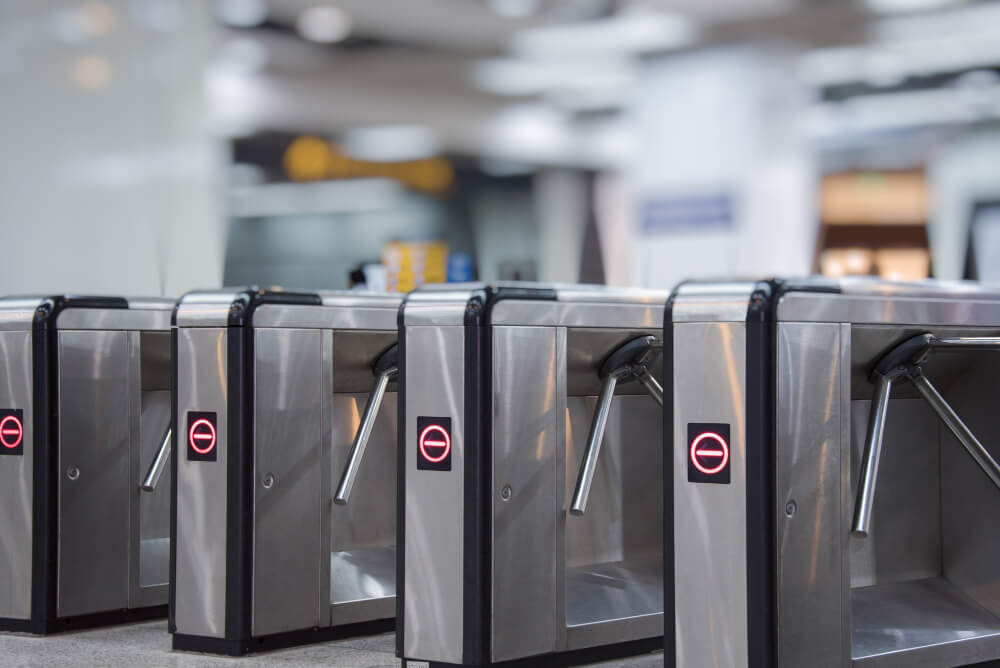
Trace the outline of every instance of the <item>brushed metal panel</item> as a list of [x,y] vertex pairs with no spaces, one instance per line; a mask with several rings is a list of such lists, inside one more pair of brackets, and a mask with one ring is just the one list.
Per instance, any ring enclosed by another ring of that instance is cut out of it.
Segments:
[[[943,573],[956,587],[995,615],[1000,615],[1000,494],[946,427],[941,428],[941,507],[943,550]],[[1000,417],[997,410],[996,378],[1000,368],[1000,361],[994,355],[979,355],[977,364],[952,386],[942,389],[943,395],[994,458],[1000,457]],[[935,377],[927,375],[933,382]]]
[[156,330],[169,331],[171,315],[171,311],[164,309],[149,310],[94,308],[69,308],[60,312],[57,319],[59,330]]
[[[334,505],[331,514],[332,558],[335,563],[358,564],[358,569],[340,568],[331,572],[330,603],[335,604],[358,599],[359,593],[371,587],[372,595],[391,596],[395,594],[395,562],[378,565],[370,576],[360,567],[369,562],[361,554],[395,553],[396,529],[396,474],[397,448],[396,439],[398,418],[396,393],[387,393],[384,398],[349,503],[345,505]],[[331,479],[334,485],[338,483],[347,460],[367,399],[368,394],[334,394],[333,399],[333,450]],[[390,568],[388,577],[383,577],[386,566]],[[372,581],[359,584],[358,577]],[[370,383],[374,383],[374,377],[369,370]],[[383,580],[388,588],[379,585]],[[340,369],[335,367],[334,376]]]
[[[849,432],[844,433],[844,416],[849,410],[849,396],[844,396],[843,375],[849,373],[844,354],[851,341],[842,341],[840,324],[780,323],[777,328],[776,501],[778,616],[777,654],[779,666],[841,667],[848,664],[849,629],[844,623],[847,598],[845,570],[850,562],[847,545],[848,528],[842,508],[850,488],[845,486],[845,472],[850,472]],[[784,510],[790,502],[797,508],[790,518]]]
[[32,396],[33,383],[31,331],[1,331],[0,336],[0,408],[23,409],[23,456],[0,456],[0,487],[4,495],[4,503],[0,505],[0,617],[26,619],[31,617],[31,585],[32,563],[33,458],[34,454]]
[[376,306],[329,306],[307,305],[263,304],[256,309],[254,315],[254,325],[258,328],[302,328],[394,330],[397,323],[398,309],[401,297],[393,299],[385,299]]
[[[139,481],[132,487],[139,512],[138,539],[140,543],[138,583],[142,588],[168,584],[169,575],[168,564],[162,560],[162,550],[156,547],[162,543],[169,547],[170,527],[171,467],[167,466],[161,475],[156,488],[152,493],[139,490]],[[142,392],[141,400],[140,437],[138,459],[138,481],[145,475],[158,452],[171,419],[170,392],[166,391]],[[179,439],[179,444],[184,445],[184,439]]]
[[[682,323],[674,325],[674,485],[676,658],[678,666],[708,666],[733,667],[748,665],[747,615],[745,405],[745,325],[741,323]],[[687,482],[687,424],[694,422],[715,422],[731,424],[731,485],[694,483]]]
[[[461,326],[409,326],[405,328],[406,344],[405,369],[406,393],[404,434],[406,471],[405,508],[405,550],[404,655],[410,658],[461,664],[463,651],[463,499],[464,443],[464,346],[465,328]],[[447,472],[417,470],[416,416],[451,416],[452,470]],[[460,317],[441,313],[439,307],[434,315],[460,321]],[[450,311],[464,313],[464,303],[458,308],[451,304]]]
[[669,294],[665,292],[656,303],[619,303],[587,302],[574,302],[504,299],[494,305],[491,315],[491,322],[495,325],[590,327],[607,327],[611,325],[624,328],[661,328],[663,323],[664,306]]
[[[556,328],[498,326],[493,328],[493,468],[492,491],[493,538],[492,563],[492,659],[497,662],[558,650],[556,604],[562,571],[557,561],[557,536],[563,528],[562,494],[558,487],[558,468],[563,459],[557,454],[563,443],[565,388],[565,338],[560,349]],[[501,496],[507,488],[510,498]]]
[[227,463],[228,459],[227,362],[227,330],[223,328],[196,328],[178,327],[177,332],[177,422],[174,426],[175,433],[184,434],[188,411],[217,412],[217,462],[187,461],[185,438],[178,436],[177,469],[177,523],[175,618],[178,633],[223,638],[225,631],[226,535]]
[[959,323],[970,326],[1000,326],[1000,303],[995,301],[956,299],[956,295],[945,297],[917,297],[898,295],[870,296],[793,292],[782,297],[777,308],[778,319],[782,321],[796,321],[865,324],[918,324],[926,326],[947,326]]
[[[128,607],[129,599],[130,456],[129,365],[126,331],[60,331],[58,338],[59,370],[59,472],[58,583],[57,610],[61,617]],[[78,469],[79,476],[72,480],[67,474],[70,469]]]
[[36,310],[45,300],[41,297],[5,297],[0,299],[0,331],[31,331]]
[[[852,588],[936,576],[942,572],[941,513],[941,494],[939,433],[942,429],[937,417],[921,398],[890,400],[869,538],[850,538],[850,579]],[[851,494],[847,497],[852,510],[858,481],[871,401],[852,401]]]
[[323,469],[329,466],[323,455],[330,436],[323,428],[323,414],[329,410],[330,400],[324,375],[332,372],[332,368],[322,364],[321,330],[256,328],[254,334],[254,478],[253,589],[252,633],[261,635],[325,625],[329,602],[321,583],[321,569],[327,568],[326,546],[322,544],[326,514],[322,499],[329,498],[329,490],[322,489]]

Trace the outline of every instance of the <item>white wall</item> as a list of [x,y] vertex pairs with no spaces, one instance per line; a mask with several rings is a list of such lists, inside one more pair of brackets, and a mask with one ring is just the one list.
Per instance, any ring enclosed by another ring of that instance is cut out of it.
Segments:
[[[629,176],[636,193],[638,211],[633,238],[632,282],[645,286],[667,288],[686,278],[731,276],[802,275],[811,269],[816,230],[815,186],[816,168],[805,138],[796,131],[802,94],[791,83],[793,58],[779,54],[766,54],[750,49],[733,48],[697,52],[646,63],[633,109],[638,131],[639,159]],[[670,203],[692,198],[727,198],[733,209],[729,224],[710,226],[696,225],[644,233],[641,219],[651,202]]]
[[102,3],[50,2],[0,3],[0,144],[3,148],[0,180],[0,294],[73,292],[136,295],[179,294],[191,288],[218,286],[221,282],[225,227],[217,200],[221,158],[219,146],[211,138],[202,91],[202,72],[213,34],[206,3],[106,0]]
[[972,131],[941,149],[931,157],[928,166],[928,179],[933,196],[931,219],[927,228],[932,251],[933,272],[936,279],[962,279],[966,260],[970,218],[974,205],[979,201],[1000,201],[1000,130],[992,128]]

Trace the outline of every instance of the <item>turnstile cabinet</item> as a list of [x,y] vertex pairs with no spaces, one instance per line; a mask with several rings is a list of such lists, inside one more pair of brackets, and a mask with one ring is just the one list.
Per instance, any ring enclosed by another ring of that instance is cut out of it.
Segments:
[[666,595],[671,612],[666,643],[668,665],[740,668],[952,667],[1000,660],[1000,451],[996,401],[1000,354],[1000,292],[972,284],[894,284],[873,280],[835,282],[816,279],[795,282],[687,283],[677,289],[668,306],[664,335],[667,393],[665,481],[674,489],[665,499]]
[[397,599],[397,651],[403,659],[442,665],[493,665],[515,660],[564,662],[659,648],[663,631],[661,430],[659,340],[665,294],[590,286],[472,285],[420,289],[407,297],[401,313],[401,400],[399,446],[399,595]]
[[176,482],[175,553],[170,627],[175,649],[234,655],[391,628],[395,607],[395,350],[400,296],[352,292],[290,293],[240,289],[187,294],[179,303],[176,318],[175,478]]
[[0,628],[42,633],[166,614],[169,544],[169,476],[161,481],[169,438],[171,378],[169,321],[173,300],[76,297],[8,298],[0,300],[0,439],[0,514]]

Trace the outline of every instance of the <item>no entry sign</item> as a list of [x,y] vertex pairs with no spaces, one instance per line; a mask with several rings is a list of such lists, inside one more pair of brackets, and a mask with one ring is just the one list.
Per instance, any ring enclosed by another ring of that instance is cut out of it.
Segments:
[[452,442],[450,417],[430,417],[422,416],[417,418],[417,470],[451,471],[451,456]]
[[217,412],[200,412],[190,411],[187,415],[187,427],[186,431],[187,449],[187,460],[192,461],[216,461],[218,436],[217,425]]
[[23,455],[24,430],[23,409],[0,409],[0,455]]
[[731,459],[730,440],[730,425],[722,423],[689,423],[688,428],[688,482],[723,484],[729,484]]

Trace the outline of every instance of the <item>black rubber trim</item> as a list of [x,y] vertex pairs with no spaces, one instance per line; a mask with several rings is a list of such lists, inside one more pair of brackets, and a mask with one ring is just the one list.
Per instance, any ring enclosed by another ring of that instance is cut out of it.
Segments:
[[483,665],[490,660],[490,537],[491,533],[490,492],[490,430],[485,423],[490,419],[491,411],[485,408],[491,380],[489,327],[484,326],[484,303],[480,295],[471,298],[466,305],[464,317],[464,472],[463,562],[464,568],[463,599],[463,663],[467,665]]
[[397,312],[398,366],[399,370],[397,378],[397,446],[396,477],[396,590],[395,604],[396,608],[396,656],[402,659],[404,650],[405,590],[405,508],[406,473],[406,436],[407,432],[405,379],[406,359],[405,312],[406,298],[404,298]]
[[869,373],[870,380],[874,381],[876,375],[887,376],[898,376],[909,368],[921,366],[928,359],[934,337],[931,333],[922,333],[910,337],[902,341],[897,342],[882,352],[870,368]]
[[24,632],[44,635],[81,630],[90,628],[161,619],[167,616],[168,605],[159,605],[130,609],[122,609],[69,617],[56,617],[46,621],[40,625],[33,620],[0,618],[0,631]]
[[675,540],[673,483],[674,477],[674,383],[673,379],[674,367],[673,307],[680,284],[672,292],[665,305],[664,313],[662,362],[663,396],[662,417],[663,421],[662,430],[664,443],[663,456],[663,545],[664,624],[663,649],[665,668],[671,668],[676,665],[676,638],[675,585],[674,574],[675,570],[674,547]]
[[775,510],[775,398],[776,394],[775,373],[776,353],[775,320],[778,286],[771,282],[760,282],[750,296],[746,322],[746,379],[745,383],[746,441],[746,555],[748,668],[770,668],[776,665],[776,643],[777,625],[775,591],[776,539],[774,514]]
[[782,297],[786,294],[793,293],[842,294],[842,290],[839,284],[833,281],[827,282],[822,282],[816,279],[785,279],[776,278],[758,282],[758,285],[770,285],[770,300],[774,302],[771,308],[775,307]]
[[372,367],[374,375],[380,375],[390,368],[395,367],[398,369],[400,360],[399,346],[398,342],[384,351],[376,360]]
[[57,605],[57,557],[56,552],[58,519],[56,514],[58,506],[55,499],[57,487],[57,454],[58,417],[56,413],[58,384],[56,318],[61,309],[59,298],[47,299],[37,307],[32,326],[33,422],[33,444],[32,573],[31,632],[46,633],[55,620]]
[[[534,656],[508,661],[479,664],[498,668],[559,668],[619,659],[661,651],[663,638],[657,637],[595,647]],[[429,662],[431,668],[454,668],[456,664],[437,662]],[[409,662],[419,662],[415,659],[404,659],[402,668],[406,668]]]
[[179,449],[178,438],[178,366],[177,362],[178,354],[178,334],[176,324],[177,306],[174,307],[171,319],[171,438],[171,448],[170,463],[171,471],[169,532],[170,537],[169,552],[168,612],[168,632],[173,634],[176,630],[176,620],[175,615],[176,605],[177,517]]
[[326,642],[347,638],[391,632],[395,629],[394,619],[386,619],[328,627],[305,629],[254,637],[238,640],[179,634],[174,634],[172,647],[176,651],[194,652],[230,656],[239,656],[282,649],[307,644]]
[[243,641],[251,636],[252,603],[253,475],[253,408],[252,403],[253,333],[250,321],[253,302],[252,296],[247,302],[234,302],[231,308],[227,336],[227,484],[225,638],[231,641]]

